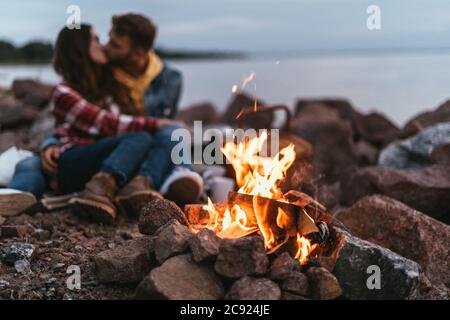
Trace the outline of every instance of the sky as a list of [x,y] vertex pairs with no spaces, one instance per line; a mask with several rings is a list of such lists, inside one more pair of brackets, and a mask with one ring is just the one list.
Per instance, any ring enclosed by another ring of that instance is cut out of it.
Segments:
[[[53,41],[68,17],[66,10],[69,5],[74,4],[80,6],[82,22],[92,23],[100,34],[102,41],[106,41],[112,15],[129,12],[140,12],[151,18],[159,27],[157,45],[168,48],[181,49],[206,49],[254,52],[291,52],[325,50],[341,50],[382,48],[437,48],[450,47],[450,1],[446,0],[271,0],[101,0],[40,0],[0,0],[0,38],[7,39],[19,45],[34,39]],[[366,21],[369,15],[366,11],[369,5],[378,5],[381,11],[381,30],[367,30]]]

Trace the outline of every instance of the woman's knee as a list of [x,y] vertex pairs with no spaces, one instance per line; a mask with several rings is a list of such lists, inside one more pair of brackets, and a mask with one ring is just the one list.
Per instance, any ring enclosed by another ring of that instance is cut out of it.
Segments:
[[18,172],[41,170],[41,160],[39,156],[35,155],[26,158],[17,163],[15,167],[15,171]]

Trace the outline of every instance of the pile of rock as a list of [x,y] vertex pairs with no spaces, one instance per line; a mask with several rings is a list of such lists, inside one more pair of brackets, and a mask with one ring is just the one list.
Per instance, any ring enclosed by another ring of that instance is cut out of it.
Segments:
[[41,142],[53,127],[53,120],[48,107],[49,97],[50,99],[51,86],[30,79],[14,80],[10,91],[0,91],[0,153],[12,146],[20,147],[31,150],[36,150]]
[[[378,245],[362,240],[351,235],[338,224],[331,224],[332,236],[324,245],[323,255],[309,261],[307,265],[302,266],[286,252],[276,252],[270,256],[266,255],[262,238],[258,235],[252,235],[236,239],[221,239],[208,229],[203,229],[197,233],[192,233],[187,226],[183,211],[167,200],[155,199],[142,210],[139,224],[139,228],[144,235],[140,238],[130,240],[122,246],[102,252],[94,258],[97,277],[100,282],[107,283],[136,284],[136,299],[268,299],[273,300],[284,299],[288,300],[317,299],[408,299],[420,297],[418,293],[420,285],[420,266],[414,262]],[[367,286],[368,268],[373,265],[377,265],[381,268],[382,276],[381,287],[376,291]],[[159,212],[160,220],[151,219]],[[162,216],[160,207],[166,207]]]

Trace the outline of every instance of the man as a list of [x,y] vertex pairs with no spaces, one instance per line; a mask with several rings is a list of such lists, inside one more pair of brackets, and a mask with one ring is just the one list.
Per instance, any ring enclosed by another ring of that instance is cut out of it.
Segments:
[[[161,61],[152,49],[157,28],[146,17],[136,14],[127,14],[113,17],[109,43],[105,47],[105,51],[111,63],[114,67],[114,75],[117,81],[127,88],[132,103],[136,108],[129,113],[139,115],[146,115],[163,118],[174,118],[181,90],[181,75]],[[201,193],[203,186],[202,181],[198,174],[192,171],[190,165],[176,166],[172,165],[173,169],[170,175],[157,177],[153,182],[141,176],[134,177],[118,194],[118,200],[123,207],[129,208],[131,204],[146,195],[152,194],[151,188],[157,188],[165,196],[181,205],[195,201]],[[36,167],[37,157],[31,157],[18,164],[15,176],[9,187],[13,189],[24,191],[23,196],[29,199],[31,194],[37,197],[42,196],[45,188],[44,177],[42,173],[36,175],[36,171],[41,171]],[[41,150],[42,168],[47,175],[52,176],[57,174],[60,151],[57,138],[50,136],[43,144]],[[155,133],[154,139],[160,142],[153,152],[155,161],[148,165],[157,167],[162,161],[171,161],[167,151],[171,149],[177,142],[171,142],[171,132],[179,127],[171,125]],[[29,180],[31,170],[35,179]],[[102,188],[90,188],[101,192]]]

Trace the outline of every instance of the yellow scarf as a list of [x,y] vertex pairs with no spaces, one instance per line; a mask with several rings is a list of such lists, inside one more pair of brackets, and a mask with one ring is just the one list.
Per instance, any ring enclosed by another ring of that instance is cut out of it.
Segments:
[[143,114],[144,104],[143,96],[145,92],[148,88],[150,84],[159,74],[163,68],[163,63],[154,51],[149,51],[149,61],[148,66],[143,75],[138,77],[134,77],[119,68],[114,68],[113,70],[116,80],[123,84],[129,89],[130,96],[139,114]]

